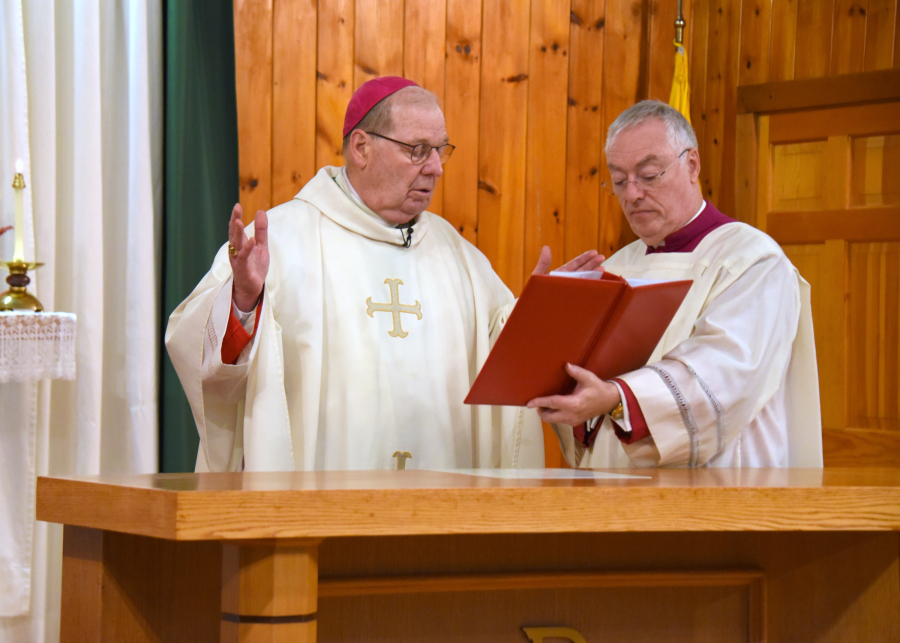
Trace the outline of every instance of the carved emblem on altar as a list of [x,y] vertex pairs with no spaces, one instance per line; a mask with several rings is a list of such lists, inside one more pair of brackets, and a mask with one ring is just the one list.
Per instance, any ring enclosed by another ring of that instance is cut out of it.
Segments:
[[411,452],[403,451],[397,451],[391,456],[397,459],[396,470],[405,470],[406,466],[406,460],[412,458]]
[[416,301],[414,305],[404,304],[400,304],[399,285],[403,285],[403,281],[399,279],[392,279],[388,278],[383,282],[389,285],[391,297],[390,303],[377,303],[373,302],[371,297],[367,298],[367,314],[374,318],[374,312],[388,312],[392,314],[393,318],[393,328],[388,334],[393,337],[404,338],[409,334],[401,328],[401,313],[414,314],[420,320],[422,319],[421,306],[420,302]]

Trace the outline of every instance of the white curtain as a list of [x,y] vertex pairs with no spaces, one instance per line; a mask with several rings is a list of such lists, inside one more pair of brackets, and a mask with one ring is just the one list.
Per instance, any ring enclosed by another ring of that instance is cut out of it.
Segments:
[[[72,312],[78,315],[76,381],[40,382],[37,387],[35,436],[32,446],[36,475],[71,475],[157,471],[158,261],[162,196],[162,9],[160,0],[0,0],[0,227],[13,223],[12,191],[13,163],[21,158],[25,166],[25,259],[45,262],[32,276],[32,290],[48,310]],[[31,550],[30,587],[19,587],[18,596],[0,600],[0,618],[0,642],[58,641],[61,556],[61,528],[36,522],[28,543]],[[0,475],[0,496],[5,503],[29,502],[30,490],[5,490]],[[12,257],[13,234],[0,236],[0,258]]]

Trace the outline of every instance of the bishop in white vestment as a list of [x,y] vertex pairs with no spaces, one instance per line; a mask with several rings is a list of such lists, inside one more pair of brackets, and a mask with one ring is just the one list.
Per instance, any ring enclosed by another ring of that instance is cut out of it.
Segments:
[[408,468],[543,467],[543,433],[536,412],[522,408],[465,406],[464,398],[515,300],[483,255],[442,218],[425,211],[443,163],[451,152],[442,115],[433,97],[404,79],[388,78],[368,82],[353,96],[344,125],[346,168],[324,167],[290,202],[256,215],[255,234],[245,235],[237,205],[230,225],[230,243],[220,251],[209,273],[171,316],[165,342],[190,402],[201,440],[197,471],[394,469],[396,452],[409,452]]
[[696,138],[690,125],[675,109],[655,101],[645,101],[627,110],[611,125],[607,141],[607,156],[613,189],[634,232],[640,238],[605,261],[604,268],[629,279],[692,280],[693,285],[645,367],[605,383],[583,368],[568,367],[579,384],[572,395],[535,399],[529,404],[557,428],[564,454],[573,466],[588,467],[822,467],[820,406],[809,287],[775,241],[757,229],[727,217],[703,199],[697,187],[700,166]]

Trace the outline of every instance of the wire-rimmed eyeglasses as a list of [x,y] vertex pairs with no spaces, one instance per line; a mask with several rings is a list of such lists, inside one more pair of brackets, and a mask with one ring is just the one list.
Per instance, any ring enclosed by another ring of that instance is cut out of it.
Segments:
[[439,160],[442,165],[448,160],[456,146],[449,144],[434,147],[427,143],[411,144],[396,140],[374,132],[366,132],[367,134],[381,138],[406,147],[410,148],[410,159],[413,164],[419,165],[425,163],[434,149],[438,152]]
[[658,187],[667,171],[687,152],[693,148],[686,148],[665,168],[658,173],[650,175],[638,175],[633,179],[624,179],[620,181],[614,181],[610,183],[605,182],[600,185],[606,189],[612,191],[616,196],[620,196],[626,191],[628,183],[634,183],[636,187],[643,191],[651,191]]

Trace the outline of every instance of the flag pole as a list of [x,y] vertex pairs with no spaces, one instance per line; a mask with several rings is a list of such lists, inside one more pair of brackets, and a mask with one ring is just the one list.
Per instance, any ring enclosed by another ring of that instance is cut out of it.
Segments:
[[684,29],[686,25],[683,15],[683,0],[678,0],[678,15],[675,24],[675,39],[676,45],[681,46],[684,44],[683,39]]
[[678,0],[678,14],[675,24],[675,67],[672,86],[670,95],[669,104],[676,109],[690,122],[690,107],[687,58],[684,43],[684,31],[686,24],[683,15],[683,0]]

